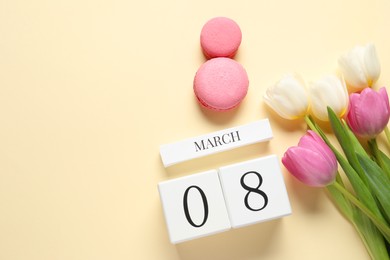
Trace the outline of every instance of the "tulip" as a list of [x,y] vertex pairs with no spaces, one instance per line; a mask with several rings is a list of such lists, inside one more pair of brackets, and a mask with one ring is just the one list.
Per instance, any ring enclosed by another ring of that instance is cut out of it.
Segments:
[[288,148],[282,159],[282,162],[289,172],[300,181],[310,186],[319,187],[324,187],[334,182],[337,172],[337,161],[335,156],[331,149],[326,144],[315,132],[309,130],[300,140],[297,146]]
[[364,89],[360,94],[354,93],[350,95],[350,109],[347,116],[347,122],[350,127],[355,134],[362,137],[373,138],[384,130],[388,123],[390,115],[389,101],[387,93],[386,88],[383,87],[377,92],[369,88]]
[[365,46],[358,46],[354,48],[345,54],[340,57],[338,61],[341,71],[344,77],[352,92],[360,91],[365,88],[372,86],[379,77],[381,69],[375,46],[373,44],[369,44]]
[[296,119],[304,116],[307,114],[309,106],[308,93],[305,84],[300,76],[296,74],[287,74],[282,77],[276,84],[271,87],[267,89],[264,99],[267,105],[271,107],[274,111],[282,117],[286,119]]
[[328,75],[310,85],[310,95],[312,103],[312,111],[315,116],[319,119],[323,121],[328,121],[327,107],[330,107],[340,118],[344,115],[347,110],[348,106],[348,93],[344,81],[333,75]]

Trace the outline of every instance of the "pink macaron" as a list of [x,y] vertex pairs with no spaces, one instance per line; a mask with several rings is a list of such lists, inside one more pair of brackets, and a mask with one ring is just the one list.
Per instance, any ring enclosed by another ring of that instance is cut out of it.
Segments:
[[226,57],[233,58],[235,55],[241,43],[242,38],[242,34],[240,28],[236,22],[229,18],[223,17],[216,17],[206,22],[201,31],[200,41],[203,52],[208,59],[218,57]]
[[247,73],[241,64],[229,58],[219,57],[221,58],[214,58],[207,61],[199,68],[195,76],[193,86],[195,94],[200,104],[207,108],[220,111],[227,111],[237,106],[243,100],[247,93],[249,84]]

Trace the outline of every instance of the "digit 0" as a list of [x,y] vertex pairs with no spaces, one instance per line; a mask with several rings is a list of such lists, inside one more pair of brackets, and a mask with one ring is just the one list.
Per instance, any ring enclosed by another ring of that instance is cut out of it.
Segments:
[[[208,204],[206,196],[202,189],[197,186],[194,185],[187,188],[184,193],[183,200],[183,205],[184,211],[186,218],[189,223],[190,224],[195,227],[199,227],[203,226],[206,222],[208,217]],[[190,215],[188,207],[188,194],[191,189],[197,189],[200,194],[201,195],[204,209],[204,216],[203,221],[199,224],[194,223]]]
[[[250,171],[246,173],[241,177],[240,181],[241,185],[244,189],[248,191],[244,198],[244,203],[246,207],[247,208],[252,211],[259,211],[263,209],[267,206],[268,202],[268,197],[265,192],[259,189],[262,184],[263,180],[261,176],[258,172],[254,171]],[[252,207],[248,202],[249,196],[252,192],[258,194],[263,198],[264,202],[262,206],[257,208]],[[251,187],[246,184],[245,183],[245,177],[250,174],[252,174],[258,177],[259,183],[255,188]]]

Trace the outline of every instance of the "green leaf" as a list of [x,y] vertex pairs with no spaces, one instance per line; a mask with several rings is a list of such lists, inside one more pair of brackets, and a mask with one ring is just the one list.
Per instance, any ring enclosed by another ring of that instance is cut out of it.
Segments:
[[[357,232],[361,238],[368,252],[372,259],[387,259],[388,255],[384,239],[382,235],[378,230],[375,224],[366,216],[365,216],[363,211],[356,207],[352,204],[350,202],[337,187],[337,185],[328,185],[327,188],[331,195],[333,200],[338,207],[342,213],[355,228]],[[336,181],[339,186],[344,188],[342,181],[339,175]]]
[[381,151],[378,147],[376,140],[377,139],[373,139],[368,142],[371,150],[377,163],[382,169],[386,174],[386,176],[390,181],[390,160],[386,154]]
[[353,222],[368,251],[370,255],[373,260],[382,260],[389,259],[389,257],[384,239],[382,235],[376,227],[367,216],[364,215],[359,209],[355,208],[354,211]]
[[383,167],[387,169],[388,169],[387,175],[388,174],[387,176],[390,180],[390,158],[384,153],[380,150],[379,151],[379,155],[383,163]]
[[358,153],[364,156],[368,156],[367,152],[366,151],[361,144],[358,139],[353,132],[345,122],[346,121],[342,120],[343,125],[351,141],[352,142],[356,153]]
[[361,164],[363,169],[369,182],[369,184],[386,215],[388,220],[390,217],[390,181],[387,177],[382,169],[374,162],[370,159],[357,154],[358,159]]
[[[384,219],[380,218],[379,218],[371,211],[360,201],[352,194],[340,183],[337,181],[332,184],[328,186],[331,186],[344,196],[345,199],[348,199],[349,202],[358,208],[361,212],[362,213],[364,213],[381,232],[388,242],[390,242],[390,229],[388,224]],[[352,213],[354,209],[352,206]],[[354,221],[353,219],[352,222]]]
[[337,116],[332,109],[328,106],[328,114],[331,125],[336,137],[338,140],[346,156],[348,161],[362,179],[365,184],[367,181],[364,174],[360,164],[356,155],[356,152],[363,155],[368,156],[354,134],[350,130]]

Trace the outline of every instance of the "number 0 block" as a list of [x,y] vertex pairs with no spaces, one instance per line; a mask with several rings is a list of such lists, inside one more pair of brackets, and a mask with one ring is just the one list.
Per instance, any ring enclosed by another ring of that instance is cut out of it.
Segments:
[[228,166],[219,169],[219,175],[230,219],[232,227],[235,228],[280,217],[291,214],[291,209],[283,178],[279,165],[278,158],[274,155],[269,156],[249,161]]
[[173,244],[227,230],[231,228],[229,219],[217,171],[212,170],[205,172],[196,174],[159,183],[158,187],[170,239]]

